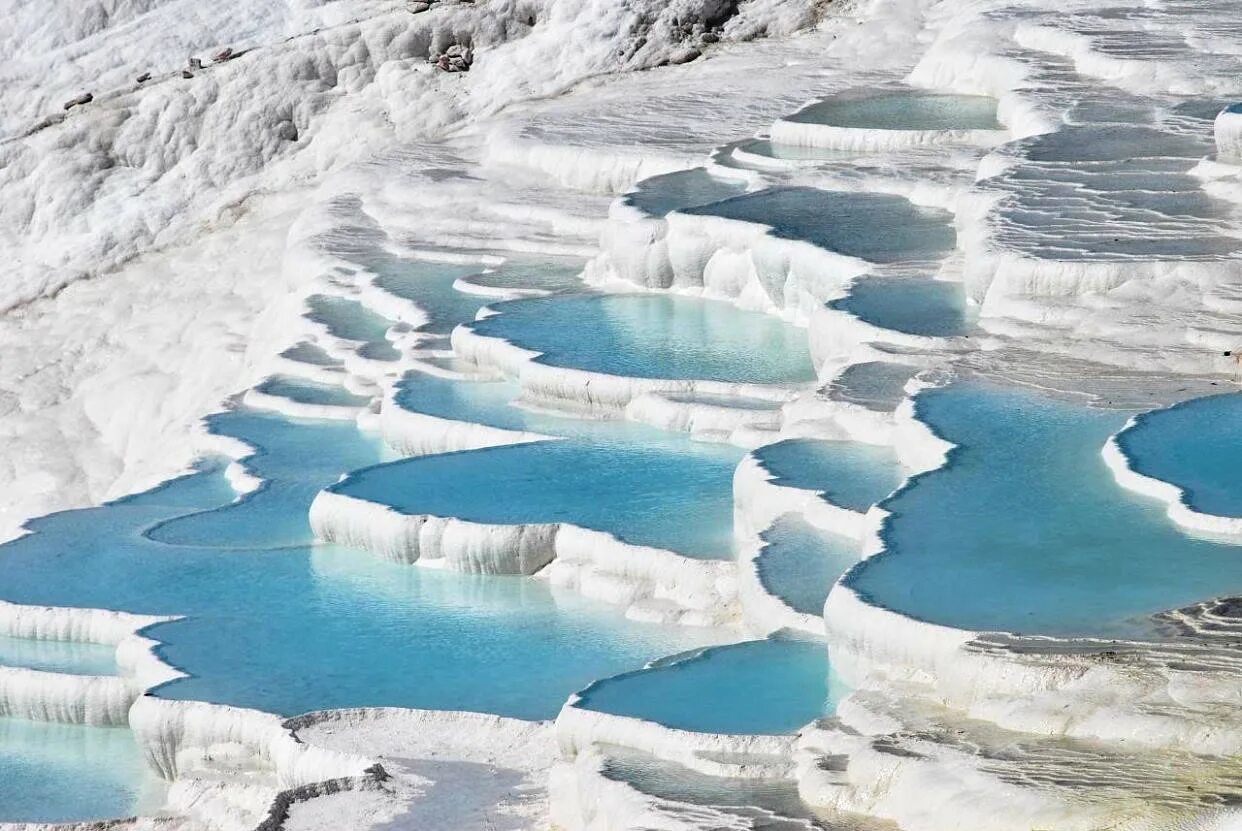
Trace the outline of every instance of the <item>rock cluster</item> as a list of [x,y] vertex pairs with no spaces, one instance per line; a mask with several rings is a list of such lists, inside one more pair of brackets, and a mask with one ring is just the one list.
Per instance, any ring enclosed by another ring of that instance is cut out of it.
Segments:
[[460,44],[454,44],[440,54],[433,53],[429,58],[429,62],[446,72],[465,72],[469,70],[473,62],[473,52],[470,47]]
[[87,92],[75,97],[64,103],[63,108],[66,111],[76,106],[80,106],[89,103],[93,100],[93,93]]

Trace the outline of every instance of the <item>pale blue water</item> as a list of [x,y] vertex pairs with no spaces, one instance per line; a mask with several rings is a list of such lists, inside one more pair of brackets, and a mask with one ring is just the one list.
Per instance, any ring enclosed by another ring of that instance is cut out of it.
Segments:
[[763,139],[756,139],[738,145],[738,150],[779,160],[796,161],[846,161],[857,158],[861,154],[857,152],[782,144]]
[[849,402],[880,412],[893,412],[905,397],[905,386],[917,372],[917,367],[898,363],[874,361],[851,365],[831,382],[828,395],[834,400]]
[[829,503],[858,512],[864,512],[894,491],[904,479],[904,472],[891,448],[857,442],[808,439],[787,439],[758,449],[753,453],[764,469],[771,473],[775,483],[818,492]]
[[739,195],[747,190],[745,182],[735,179],[727,179],[712,175],[702,167],[650,177],[638,183],[634,190],[623,197],[626,203],[650,216],[661,217],[672,211],[706,204]]
[[305,317],[324,325],[332,335],[343,339],[364,342],[377,342],[384,341],[387,330],[392,326],[393,322],[373,312],[357,301],[335,296],[313,295],[307,299],[308,312]]
[[1118,436],[1118,444],[1139,473],[1174,484],[1183,490],[1185,502],[1194,509],[1204,513],[1230,517],[1242,516],[1242,394],[1234,393],[1194,399],[1164,410],[1158,410],[1138,416],[1133,427]]
[[756,561],[759,579],[768,592],[780,598],[795,611],[816,616],[822,615],[828,592],[839,577],[858,562],[861,545],[858,541],[816,528],[796,514],[788,514],[778,519],[761,537],[765,544]]
[[627,421],[573,419],[511,406],[520,391],[513,382],[454,381],[411,372],[398,387],[395,400],[400,407],[439,417],[543,434],[568,439],[404,460],[357,473],[332,489],[385,503],[405,513],[441,515],[497,524],[564,522],[611,533],[631,543],[668,549],[694,557],[726,559],[732,556],[732,475],[744,451],[729,445],[694,441],[690,437]]
[[826,645],[822,641],[775,637],[706,649],[695,655],[661,662],[657,665],[596,682],[581,692],[580,708],[647,720],[671,727],[697,732],[745,734],[783,734],[792,732],[818,718],[833,712],[841,691],[832,689]]
[[154,804],[160,785],[149,772],[131,733],[127,729],[89,727],[0,718],[0,819],[9,822],[72,822],[128,816]]
[[1035,391],[1011,389],[970,381],[923,393],[917,400],[917,413],[943,437],[959,445],[946,469],[929,472],[883,504],[894,514],[884,531],[889,551],[854,568],[844,579],[873,601],[923,620],[965,628],[1062,635],[1151,636],[1146,615],[1208,598],[1242,592],[1242,547],[1191,538],[1180,532],[1166,517],[1162,504],[1118,487],[1099,454],[1104,442],[1123,425],[1129,413],[1095,409],[1051,399]]
[[996,117],[996,100],[983,96],[935,95],[912,91],[879,94],[866,97],[844,96],[815,103],[786,118],[791,121],[849,128],[895,130],[982,130],[1003,129]]
[[479,710],[526,718],[551,718],[569,694],[595,678],[615,674],[662,655],[702,644],[701,632],[628,622],[618,610],[571,595],[555,594],[543,583],[522,578],[473,576],[387,564],[359,551],[313,545],[305,514],[314,495],[344,472],[383,459],[376,445],[349,425],[292,420],[239,410],[212,418],[212,428],[263,448],[250,464],[272,483],[238,503],[218,471],[206,470],[109,506],[53,515],[29,523],[33,533],[0,547],[5,573],[2,597],[15,602],[113,608],[142,613],[188,615],[186,620],[151,627],[148,634],[164,642],[161,655],[193,676],[159,688],[163,697],[207,700],[291,714],[319,708],[376,705]]
[[498,314],[470,325],[479,334],[501,338],[544,354],[537,360],[554,366],[571,367],[625,376],[668,379],[696,379],[775,384],[814,380],[806,332],[769,315],[741,310],[728,303],[658,295],[585,295],[515,301],[494,306]]
[[298,362],[319,366],[340,366],[342,362],[332,356],[320,347],[308,342],[301,342],[281,353],[281,356]]
[[781,187],[756,192],[700,207],[686,209],[683,213],[723,217],[770,226],[777,237],[805,241],[834,252],[857,257],[876,263],[889,263],[940,256],[952,249],[956,241],[950,214],[938,209],[918,207],[902,197],[880,194],[820,190],[807,187]]
[[938,337],[967,335],[971,327],[962,284],[928,279],[910,279],[875,277],[864,277],[852,285],[847,296],[830,304],[832,308],[852,313],[862,320],[879,327],[909,334]]
[[443,263],[415,260],[403,260],[391,258],[378,267],[374,283],[389,293],[412,301],[428,315],[428,321],[418,329],[433,334],[448,334],[457,324],[473,320],[479,309],[487,303],[487,299],[476,295],[463,294],[452,288],[457,279],[479,274],[484,268],[478,264]]
[[343,387],[297,377],[282,375],[275,375],[255,386],[258,391],[275,396],[286,398],[299,403],[335,406],[345,406],[360,407],[369,403],[370,397],[354,395]]
[[115,660],[115,646],[98,644],[0,636],[0,666],[19,667],[51,672],[85,675],[116,675],[118,670]]
[[465,280],[476,285],[497,288],[514,288],[537,289],[550,292],[580,290],[584,287],[580,276],[584,266],[584,260],[569,257],[559,258],[542,256],[537,259],[513,258],[490,270],[468,276]]
[[563,522],[610,533],[629,543],[667,549],[695,558],[730,559],[732,555],[732,475],[741,453],[731,446],[684,443],[681,448],[635,444],[549,441],[408,459],[356,472],[328,490],[390,506],[403,514],[451,517],[482,523],[507,525]]

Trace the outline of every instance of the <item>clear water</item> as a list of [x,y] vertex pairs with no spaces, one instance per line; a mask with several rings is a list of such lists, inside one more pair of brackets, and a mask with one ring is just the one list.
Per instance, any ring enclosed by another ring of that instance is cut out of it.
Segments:
[[884,532],[889,552],[859,564],[844,579],[873,601],[923,620],[965,628],[1061,635],[1150,636],[1147,615],[1207,598],[1242,592],[1242,548],[1186,537],[1167,519],[1162,504],[1120,488],[1099,455],[1105,441],[1123,425],[1129,413],[1095,409],[1052,399],[1037,392],[966,381],[919,395],[917,414],[946,439],[957,444],[947,468],[927,473],[883,504],[894,513]]
[[864,512],[894,491],[904,479],[904,471],[891,448],[848,441],[832,441],[806,438],[785,440],[756,449],[753,454],[777,484],[817,491],[829,503],[858,512]]
[[863,97],[842,96],[815,103],[788,117],[789,121],[827,125],[846,128],[892,130],[984,130],[1003,129],[996,117],[997,102],[989,97],[958,95],[932,95],[916,92],[900,92]]
[[375,285],[392,294],[412,301],[428,315],[428,321],[418,329],[431,334],[449,334],[456,325],[475,319],[478,310],[488,303],[487,298],[461,293],[452,286],[458,279],[478,275],[483,267],[477,264],[444,263],[415,260],[403,260],[391,258],[378,267]]
[[0,547],[5,573],[2,597],[13,602],[112,608],[141,613],[186,615],[187,619],[151,627],[150,635],[164,642],[160,655],[193,675],[158,689],[160,697],[207,700],[290,715],[314,709],[376,705],[477,710],[525,718],[552,718],[569,693],[591,681],[703,643],[701,631],[628,622],[617,609],[553,591],[543,582],[520,578],[474,576],[384,563],[362,552],[312,544],[306,514],[314,495],[346,471],[383,460],[379,446],[349,425],[295,420],[240,410],[212,418],[211,429],[261,448],[249,464],[272,483],[237,503],[219,470],[204,470],[138,496],[98,508],[55,514],[29,523],[33,533]]
[[758,139],[738,145],[737,149],[743,152],[785,161],[846,161],[856,158],[861,154],[855,152],[775,143],[766,139]]
[[294,361],[319,366],[341,366],[342,362],[332,356],[320,347],[314,344],[306,342],[301,342],[283,352],[281,356]]
[[805,241],[828,250],[877,263],[889,263],[940,256],[952,249],[956,241],[949,213],[938,209],[918,207],[902,197],[880,194],[820,190],[806,187],[782,187],[764,190],[696,208],[688,208],[683,213],[716,216],[770,226],[778,237]]
[[650,216],[661,217],[672,211],[706,204],[739,195],[747,190],[745,182],[717,177],[700,167],[651,177],[642,181],[624,197],[626,203]]
[[390,362],[397,361],[401,356],[401,352],[391,343],[385,340],[364,344],[355,351],[361,357],[377,361]]
[[831,689],[827,647],[822,641],[775,637],[706,649],[697,654],[596,682],[582,692],[579,706],[593,711],[633,717],[693,732],[744,734],[784,734],[793,732],[815,719],[833,712],[840,693]]
[[306,317],[325,326],[331,334],[342,339],[363,342],[380,342],[385,340],[387,330],[393,326],[393,322],[375,313],[356,301],[341,297],[322,295],[313,295],[306,300],[308,310]]
[[515,301],[494,306],[499,314],[470,324],[478,334],[502,338],[544,354],[537,360],[547,364],[634,377],[673,379],[693,379],[775,384],[814,380],[806,332],[765,314],[742,310],[723,302],[658,295],[585,295]]
[[561,292],[583,289],[581,277],[584,263],[581,259],[541,257],[537,260],[515,259],[508,260],[494,269],[471,275],[465,279],[474,285],[499,289],[514,288],[535,289],[550,292]]
[[[805,831],[807,820],[815,827],[845,830],[848,826],[818,823],[815,811],[801,799],[795,779],[745,779],[710,776],[632,749],[615,746],[605,746],[604,775],[611,780],[625,782],[642,793],[662,799],[713,807],[728,813],[730,807],[736,808],[738,817],[743,817],[741,827],[760,827],[766,831]],[[772,814],[761,817],[761,825],[754,825],[757,807]]]
[[51,672],[85,675],[116,675],[118,670],[115,660],[115,647],[99,644],[0,636],[0,666],[19,667]]
[[73,822],[129,816],[153,804],[160,785],[148,771],[132,734],[127,729],[90,727],[0,718],[0,779],[4,784],[0,789],[0,819],[7,822]]
[[255,389],[260,392],[306,404],[334,406],[361,407],[371,402],[369,397],[355,395],[343,387],[292,376],[276,375],[260,383]]
[[[565,522],[610,533],[633,544],[656,546],[694,557],[729,559],[732,551],[732,475],[744,451],[729,445],[693,441],[689,436],[627,421],[574,419],[512,406],[520,391],[511,381],[456,381],[411,372],[398,386],[394,401],[403,408],[441,418],[562,437],[566,440],[404,460],[356,474],[333,489],[379,501],[409,513],[444,515],[488,523]],[[503,500],[493,498],[497,492],[509,495]]]
[[1221,516],[1242,517],[1242,394],[1233,393],[1194,399],[1170,408],[1140,415],[1132,428],[1119,435],[1118,442],[1136,470],[1148,476],[1174,484],[1183,490],[1186,503],[1197,511]]
[[768,592],[780,598],[791,608],[798,612],[817,616],[821,615],[829,591],[838,578],[859,561],[860,545],[858,541],[816,528],[796,514],[788,514],[778,519],[761,537],[765,544],[756,562],[760,582]]
[[963,284],[934,280],[873,277],[864,277],[852,285],[847,296],[830,304],[834,308],[851,313],[867,323],[886,329],[909,334],[936,337],[965,336],[971,329]]
[[730,559],[732,555],[732,475],[741,453],[730,446],[684,443],[681,447],[563,441],[551,441],[413,458],[355,472],[329,490],[387,505],[402,513],[451,517],[487,524],[567,523],[610,533],[629,543],[666,549],[701,559]]
[[903,364],[878,361],[853,364],[841,373],[830,385],[829,396],[834,400],[849,402],[880,412],[893,412],[905,397],[905,386],[917,372],[919,368]]

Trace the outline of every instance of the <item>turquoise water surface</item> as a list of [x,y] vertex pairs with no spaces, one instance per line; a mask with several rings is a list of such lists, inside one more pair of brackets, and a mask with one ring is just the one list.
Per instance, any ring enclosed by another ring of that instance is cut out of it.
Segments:
[[116,646],[81,642],[0,636],[0,666],[19,667],[43,671],[83,675],[116,675],[118,671],[115,659]]
[[683,213],[727,218],[770,226],[777,237],[808,242],[827,250],[877,263],[891,263],[942,256],[954,247],[955,237],[950,214],[943,210],[919,207],[901,197],[883,194],[822,190],[806,187],[780,187],[755,192],[700,207],[685,209]]
[[890,278],[869,276],[856,281],[849,289],[847,296],[830,304],[832,308],[852,313],[860,319],[879,327],[903,333],[925,336],[944,337],[965,335],[971,330],[962,284],[928,279]]
[[589,710],[637,718],[680,729],[703,733],[772,734],[790,733],[821,716],[832,713],[841,691],[831,682],[826,645],[819,640],[773,637],[706,649],[692,656],[659,662],[656,666],[599,681],[582,691],[578,706]]
[[838,578],[858,562],[861,548],[859,541],[818,529],[796,514],[788,514],[778,519],[761,537],[764,545],[756,560],[758,577],[765,590],[799,613],[821,616],[828,593]]
[[742,310],[726,302],[659,295],[584,295],[515,301],[494,305],[497,314],[469,325],[478,334],[506,339],[522,347],[541,352],[540,363],[633,377],[668,379],[696,379],[763,384],[797,383],[814,380],[806,332],[767,314]]
[[1233,517],[1242,516],[1242,394],[1233,393],[1194,399],[1170,408],[1139,415],[1134,426],[1118,435],[1118,443],[1135,470],[1150,477],[1172,483],[1183,490],[1183,498],[1188,506],[1202,513]]
[[1212,597],[1242,592],[1242,547],[1190,538],[1170,523],[1161,504],[1118,487],[1099,453],[1107,439],[1125,423],[1128,413],[1068,403],[1031,390],[1008,389],[978,381],[965,381],[922,393],[917,400],[917,414],[942,436],[957,445],[946,468],[918,476],[911,485],[882,504],[893,514],[884,531],[888,552],[859,564],[845,577],[847,583],[878,604],[923,620],[962,628],[1059,635],[1152,636],[1147,615]]
[[157,807],[163,786],[148,769],[130,730],[39,722],[0,717],[0,774],[4,779],[0,791],[0,819],[6,822],[75,822],[127,816]]
[[746,191],[746,182],[735,179],[725,179],[711,174],[704,168],[694,168],[656,176],[643,180],[636,185],[635,189],[623,197],[626,203],[650,216],[661,217],[672,211],[706,204],[738,195]]
[[829,503],[858,512],[864,512],[895,490],[906,476],[891,447],[846,441],[835,441],[804,438],[784,440],[755,450],[753,454],[775,483],[797,488],[816,491]]
[[868,96],[844,95],[813,104],[787,117],[789,121],[827,125],[846,128],[896,130],[986,130],[1003,129],[996,117],[997,102],[987,96],[939,95],[910,91],[877,94]]

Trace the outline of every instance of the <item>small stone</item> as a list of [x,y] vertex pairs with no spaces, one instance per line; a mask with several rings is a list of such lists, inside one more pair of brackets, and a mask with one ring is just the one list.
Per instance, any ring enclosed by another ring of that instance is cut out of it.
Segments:
[[431,7],[431,3],[419,0],[416,2],[411,2],[407,4],[407,10],[412,14],[417,14],[428,11]]
[[453,44],[446,49],[445,54],[451,57],[458,56],[464,53],[465,47],[459,44]]
[[719,42],[719,35],[714,32],[704,32],[701,37],[702,42],[706,44],[713,44]]
[[193,73],[188,70],[183,70],[180,76],[184,79],[191,79],[195,77]]
[[203,68],[203,64],[201,59],[196,57],[192,57],[188,59],[188,68],[191,70],[199,70]]
[[151,72],[146,72],[137,77],[136,83],[141,84],[146,82],[150,80],[151,76]]
[[226,47],[213,56],[213,62],[218,63],[222,63],[232,59],[232,58],[236,56],[234,50],[230,47]]
[[88,92],[80,95],[64,103],[63,108],[66,111],[76,106],[80,106],[89,103],[93,100],[93,94]]

